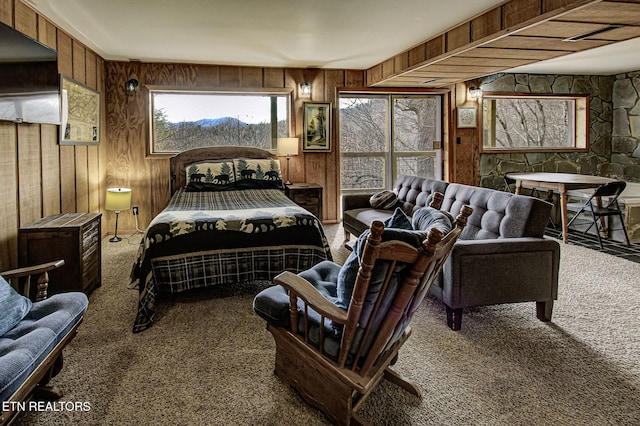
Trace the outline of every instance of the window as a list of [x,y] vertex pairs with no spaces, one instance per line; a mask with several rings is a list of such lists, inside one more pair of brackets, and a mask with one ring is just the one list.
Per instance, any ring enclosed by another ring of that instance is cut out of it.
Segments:
[[441,178],[441,145],[442,131],[441,96],[421,94],[410,95],[372,94],[355,94],[343,93],[339,99],[339,125],[341,176],[341,192],[368,192],[390,188],[398,175],[405,174],[424,176],[437,179]]
[[571,95],[498,95],[484,94],[482,103],[483,131],[483,152],[528,151],[582,151],[588,149],[588,97]]
[[174,153],[198,147],[220,145],[250,146],[266,149],[277,149],[276,142],[278,137],[288,137],[290,93],[280,93],[274,92],[260,93],[196,92],[150,89],[152,117],[151,153]]

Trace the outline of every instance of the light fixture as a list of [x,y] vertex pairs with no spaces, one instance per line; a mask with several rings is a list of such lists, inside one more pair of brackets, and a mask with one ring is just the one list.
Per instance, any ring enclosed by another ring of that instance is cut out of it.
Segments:
[[470,95],[472,99],[477,99],[481,97],[482,95],[482,89],[474,87],[471,87],[469,90]]
[[311,94],[311,84],[305,81],[304,80],[301,84],[300,82],[300,95],[303,96],[310,96]]
[[298,146],[299,142],[298,138],[277,138],[277,151],[278,155],[282,156],[286,156],[287,162],[287,179],[285,183],[288,185],[292,183],[290,180],[290,155],[298,155]]
[[128,94],[135,94],[137,91],[139,84],[139,82],[137,78],[134,73],[130,78],[125,84],[125,92]]
[[132,191],[128,188],[108,188],[106,193],[105,208],[107,210],[111,210],[115,211],[116,217],[114,237],[109,240],[111,242],[116,242],[121,241],[121,238],[117,236],[118,222],[119,214],[121,210],[128,210],[131,206]]

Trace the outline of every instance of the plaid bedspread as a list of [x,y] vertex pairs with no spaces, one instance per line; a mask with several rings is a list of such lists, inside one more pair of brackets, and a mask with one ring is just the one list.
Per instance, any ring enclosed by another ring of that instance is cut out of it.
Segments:
[[227,283],[242,283],[260,281],[270,281],[284,269],[297,273],[325,259],[331,259],[329,245],[320,222],[316,217],[287,198],[282,191],[275,189],[256,189],[213,192],[187,192],[179,189],[171,199],[169,204],[149,225],[141,242],[137,259],[131,274],[132,282],[137,283],[139,291],[138,311],[132,331],[139,332],[149,327],[153,320],[158,292],[176,293],[191,289]]

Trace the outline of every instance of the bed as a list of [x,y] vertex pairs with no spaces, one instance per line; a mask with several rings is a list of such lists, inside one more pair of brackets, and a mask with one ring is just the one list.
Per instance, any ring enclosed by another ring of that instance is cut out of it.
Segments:
[[158,293],[177,293],[193,289],[225,284],[230,285],[272,280],[276,275],[285,270],[297,273],[331,257],[328,241],[318,218],[286,197],[284,193],[278,158],[271,152],[256,148],[236,147],[211,147],[195,149],[178,154],[170,159],[171,197],[169,204],[151,222],[145,231],[131,275],[132,282],[139,287],[138,309],[133,331],[140,332],[151,326],[154,316]]

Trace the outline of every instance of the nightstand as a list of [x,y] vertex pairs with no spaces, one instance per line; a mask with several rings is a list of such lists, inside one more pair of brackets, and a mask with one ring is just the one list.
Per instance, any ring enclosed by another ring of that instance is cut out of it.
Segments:
[[65,265],[53,271],[49,272],[50,280],[48,291],[50,295],[70,291],[82,291],[88,294],[97,287],[101,285],[101,213],[72,213],[54,215],[43,218],[19,229],[18,238],[19,262],[20,266],[34,265],[64,258]]
[[300,206],[308,210],[313,214],[322,222],[322,197],[323,187],[317,184],[309,183],[294,183],[285,185],[285,195]]

